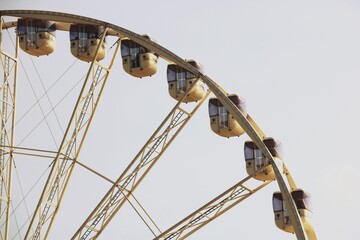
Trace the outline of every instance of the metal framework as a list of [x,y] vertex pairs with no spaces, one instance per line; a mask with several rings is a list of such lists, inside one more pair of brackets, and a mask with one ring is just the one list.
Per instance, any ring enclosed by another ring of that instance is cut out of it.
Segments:
[[0,144],[0,223],[6,222],[5,224],[1,224],[0,231],[0,239],[7,239],[9,234],[9,227],[11,199],[11,186],[13,162],[13,151],[15,131],[15,123],[14,125],[15,118],[16,86],[18,63],[18,45],[16,42],[15,51],[15,57],[3,51],[2,46],[2,19],[0,19],[0,47],[1,67],[3,79],[0,89],[1,107],[0,111],[1,121]]
[[[298,212],[289,192],[284,176],[276,164],[273,157],[262,140],[266,135],[250,116],[244,116],[240,110],[228,99],[227,94],[216,82],[173,53],[156,43],[137,34],[113,24],[90,18],[75,15],[56,12],[25,10],[9,10],[0,12],[0,16],[7,16],[37,18],[55,21],[58,29],[68,31],[70,23],[78,23],[91,24],[105,27],[107,32],[102,35],[102,42],[106,34],[116,36],[120,38],[127,37],[148,49],[156,53],[164,60],[176,64],[197,76],[197,81],[203,81],[209,89],[205,97],[200,101],[189,111],[185,111],[180,100],[171,111],[147,142],[112,186],[71,239],[97,239],[102,232],[155,164],[211,92],[215,95],[255,143],[273,167],[279,187],[282,193],[297,239],[307,240]],[[119,47],[119,40],[116,50],[108,67],[104,67],[97,62],[95,56],[92,62],[60,147],[53,162],[51,171],[26,234],[26,239],[47,239],[70,177],[88,130]],[[17,49],[16,56],[12,58],[1,51],[2,61],[4,72],[4,86],[1,90],[2,98],[2,130],[0,136],[1,192],[0,221],[8,221],[10,199],[11,165],[13,146],[13,138],[15,111],[15,91],[10,89],[9,76],[13,69],[13,75],[14,87],[16,80],[17,58]],[[258,187],[251,189],[243,185],[252,177],[249,176],[191,214],[154,239],[183,239],[267,185],[270,182],[260,183]],[[291,186],[296,186],[287,168],[286,175]],[[7,239],[8,223],[5,228],[0,230],[6,240]],[[15,22],[4,23],[6,27],[12,27],[17,24]],[[14,68],[9,67],[12,60]],[[8,93],[13,102],[9,102]]]
[[[116,50],[108,67],[103,66],[96,61],[97,54],[101,44],[98,45],[97,51],[92,62],[73,112],[63,139],[53,163],[51,171],[41,196],[26,234],[25,239],[47,239],[50,230],[60,205],[61,201],[79,154],[89,128],[109,74],[119,47],[119,41]],[[105,38],[107,30],[105,30],[100,41],[103,42]]]
[[114,184],[78,230],[72,238],[73,239],[96,239],[105,228],[110,221],[123,205],[128,197],[136,188],[176,137],[183,128],[195,113],[210,93],[209,90],[206,95],[196,104],[190,112],[186,111],[180,106],[185,104],[179,101],[136,156]]
[[245,186],[246,182],[252,178],[255,174],[247,177],[227,190],[223,193],[192,213],[182,220],[155,238],[154,240],[167,240],[174,239],[178,240],[186,238],[199,229],[212,221],[236,205],[249,197],[264,187],[268,185],[272,181],[259,182],[258,186],[252,189]]

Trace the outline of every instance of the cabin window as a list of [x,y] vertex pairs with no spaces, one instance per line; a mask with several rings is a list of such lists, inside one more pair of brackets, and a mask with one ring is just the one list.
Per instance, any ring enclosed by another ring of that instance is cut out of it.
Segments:
[[78,41],[78,48],[80,52],[87,52],[90,45],[90,39],[99,39],[99,35],[101,30],[101,28],[95,27],[96,26],[77,24],[75,24],[70,26],[70,32],[69,37],[70,35],[70,41]]
[[123,40],[122,44],[121,45],[121,53],[122,57],[125,57],[130,56],[131,60],[131,68],[136,68],[140,67],[140,59],[139,54],[148,52],[148,50],[144,47],[130,40]]
[[18,31],[18,35],[21,35],[26,34],[27,30],[27,29],[26,25],[22,24],[20,26],[19,24]]
[[184,72],[180,72],[176,73],[176,76],[178,84],[177,85],[178,93],[185,92],[186,92],[187,83],[186,80],[186,73]]
[[176,79],[176,75],[174,71],[168,69],[167,72],[167,78],[168,82],[175,81]]
[[274,193],[273,198],[273,211],[276,212],[283,212],[284,216],[284,222],[286,225],[290,224],[290,218],[287,209],[285,208],[285,204],[282,197],[281,193]]
[[229,127],[228,120],[228,112],[224,106],[218,108],[219,114],[219,128],[227,128]]
[[[284,209],[283,201],[281,195],[276,197],[274,195],[273,200],[273,210],[274,212],[283,211]],[[279,197],[281,198],[278,198]]]
[[146,48],[138,44],[137,43],[130,40],[123,40],[122,44],[121,45],[121,53],[122,57],[125,57],[134,54],[145,53],[149,52]]
[[27,42],[29,46],[34,46],[32,45],[36,44],[36,36],[35,31],[32,30],[35,28],[30,28],[27,35]]
[[30,34],[34,34],[40,32],[48,32],[52,34],[53,36],[55,33],[55,25],[48,22],[44,22],[37,20],[26,20],[22,19],[24,20],[18,20],[17,34],[19,35]]
[[35,46],[36,42],[36,33],[35,28],[32,23],[32,21],[28,21],[29,25],[27,27],[26,34],[27,32],[27,37],[26,42],[28,47],[32,47]]
[[88,42],[89,44],[88,37],[88,33],[87,33],[83,31],[79,32],[79,51],[84,52],[86,52],[88,49]]
[[[181,67],[176,65],[168,65],[167,72],[167,78],[168,82],[174,81],[177,80],[178,82],[178,90],[181,90],[186,91],[186,84],[187,86],[186,80],[189,79],[195,78],[195,75],[190,72],[187,71]],[[144,50],[142,51],[147,51],[147,49],[143,48]],[[141,49],[140,52],[141,54]]]
[[246,146],[245,146],[244,150],[245,160],[250,160],[254,159],[254,149],[250,148]]
[[218,107],[215,105],[211,103],[209,105],[209,114],[210,118],[212,116],[217,116],[218,114]]
[[255,149],[254,152],[255,163],[256,169],[258,169],[264,166],[265,164],[265,159],[261,151],[259,150],[261,149]]
[[71,41],[78,40],[78,36],[79,38],[78,33],[77,31],[76,31],[70,31],[70,39]]
[[124,58],[124,56],[129,56],[130,55],[130,51],[128,46],[124,44],[122,44],[121,47],[121,54]]
[[136,68],[140,66],[139,55],[140,49],[137,47],[133,47],[135,48],[130,48],[131,62],[131,66],[132,68]]

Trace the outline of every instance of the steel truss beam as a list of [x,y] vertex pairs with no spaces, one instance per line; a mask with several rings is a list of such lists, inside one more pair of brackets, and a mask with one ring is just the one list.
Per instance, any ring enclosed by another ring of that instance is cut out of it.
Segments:
[[[181,105],[186,104],[179,101],[160,125],[147,142],[110,189],[91,213],[72,238],[73,240],[82,239],[96,239],[106,227],[111,220],[127,200],[127,199],[132,193],[166,150],[179,133],[191,118],[210,93],[210,91],[208,91],[201,101],[193,104],[193,109],[189,112],[184,110]],[[195,87],[196,81],[193,84]]]
[[189,236],[227,211],[236,205],[249,197],[270,183],[272,181],[259,182],[258,186],[252,189],[248,188],[244,184],[256,174],[249,176],[244,179],[200,208],[192,213],[182,220],[155,238],[154,240],[167,240],[174,239],[178,240],[187,238]]
[[[118,41],[112,58],[108,67],[103,66],[96,61],[96,53],[94,59],[91,63],[89,70],[80,93],[63,139],[56,156],[53,161],[53,165],[47,181],[33,216],[25,238],[34,240],[39,239],[47,239],[49,233],[58,210],[69,180],[86,136],[94,115],[107,80],[116,56],[119,50],[120,41]],[[107,29],[105,30],[99,43],[97,52],[105,38]]]
[[0,229],[0,239],[8,239],[9,233],[10,212],[11,202],[11,187],[12,177],[14,144],[15,122],[16,83],[17,81],[18,57],[18,42],[16,39],[15,56],[11,56],[3,51],[1,39],[2,39],[2,19],[1,17],[0,30],[0,47],[1,69],[3,77],[3,81],[0,87],[0,98],[1,104],[0,113],[1,119],[0,146],[0,223],[2,223]]

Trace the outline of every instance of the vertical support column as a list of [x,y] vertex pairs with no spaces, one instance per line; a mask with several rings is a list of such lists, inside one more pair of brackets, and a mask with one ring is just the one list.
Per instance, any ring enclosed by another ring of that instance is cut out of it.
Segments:
[[[25,239],[47,239],[51,228],[59,208],[75,164],[81,149],[96,110],[104,88],[116,56],[119,51],[119,40],[115,51],[108,67],[101,66],[96,60],[97,54],[95,54],[84,83],[76,103],[67,128],[57,154],[53,162],[52,168],[42,193],[30,224],[26,234]],[[106,29],[98,46],[97,53],[98,53],[103,41],[105,40],[107,29]]]
[[15,114],[16,86],[18,62],[18,40],[16,36],[15,56],[11,56],[4,51],[2,42],[3,38],[2,34],[3,20],[1,17],[0,30],[0,50],[1,66],[0,68],[2,72],[3,80],[0,87],[0,100],[1,104],[0,109],[1,124],[0,137],[0,222],[2,223],[0,227],[0,239],[4,239],[7,240],[9,235],[10,214],[11,200],[11,185],[12,179],[13,157],[14,136],[15,130]]

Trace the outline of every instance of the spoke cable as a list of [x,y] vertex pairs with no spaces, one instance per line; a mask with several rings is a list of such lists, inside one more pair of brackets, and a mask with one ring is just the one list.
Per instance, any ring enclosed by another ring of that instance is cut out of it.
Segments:
[[[50,115],[53,110],[53,109],[45,115],[43,119],[41,119],[33,129],[20,141],[18,145],[20,145],[29,137],[44,120]],[[78,81],[64,96],[54,107],[54,108],[58,107],[58,105],[62,103],[65,99],[77,86],[77,85],[81,83],[84,78],[84,77]]]
[[[22,198],[20,202],[14,207],[12,204],[12,211],[10,216],[10,218],[13,214],[16,220],[16,212],[19,207],[23,204],[25,205],[26,210],[28,217],[27,219],[21,227],[22,228],[18,228],[18,232],[17,233],[13,239],[17,236],[20,235],[20,232],[26,225],[30,220],[32,217],[34,213],[30,215],[26,202],[26,199],[28,196],[34,189],[49,170],[53,163],[52,161],[52,163],[48,165],[48,166],[45,170],[37,180],[31,187],[25,195],[24,193],[19,174],[15,164],[15,172],[17,176],[17,180],[21,190]],[[3,227],[5,223],[4,223],[0,226]],[[20,238],[21,239],[22,239],[21,235]]]
[[[44,111],[42,106],[41,105],[39,98],[38,98],[34,88],[32,84],[29,76],[22,61],[20,57],[19,56],[20,63],[23,68],[26,78],[30,86],[36,100],[36,104],[38,105],[43,116],[49,131],[52,137],[52,141],[53,140],[56,147],[57,149],[58,147],[58,146],[54,135],[52,130],[51,129],[50,125],[47,119]],[[29,58],[32,58],[30,55]]]
[[[136,208],[129,198],[130,195],[134,200],[135,200],[136,204],[140,206],[141,209],[145,214],[151,222],[161,234],[162,232],[155,222],[140,203],[137,198],[136,198],[132,192],[128,192],[128,196],[126,193],[122,192],[122,193],[126,200],[131,206],[144,223],[152,233],[154,236],[154,237],[158,236],[156,234],[151,228],[149,224],[150,223],[147,223],[145,219],[141,214]],[[75,163],[79,165],[85,169],[86,170],[96,175],[110,183],[114,185],[115,183],[114,181],[108,178],[104,175],[94,170],[80,161],[76,161]],[[120,187],[122,186],[117,186]]]
[[44,93],[42,94],[45,94],[50,105],[52,110],[55,110],[53,111],[58,124],[63,134],[64,134],[64,131],[60,123],[58,116],[50,99],[48,92],[45,87],[42,79],[39,72],[37,67],[36,66],[34,60],[33,62],[33,58],[30,58],[31,60],[37,75],[40,82],[42,86]]
[[[56,85],[62,80],[64,76],[77,62],[77,60],[75,60],[60,76],[47,90],[44,94],[39,97],[39,101]],[[17,120],[15,125],[19,123],[32,109],[36,106],[37,102],[35,102],[21,117]],[[78,84],[77,82],[76,86]]]

